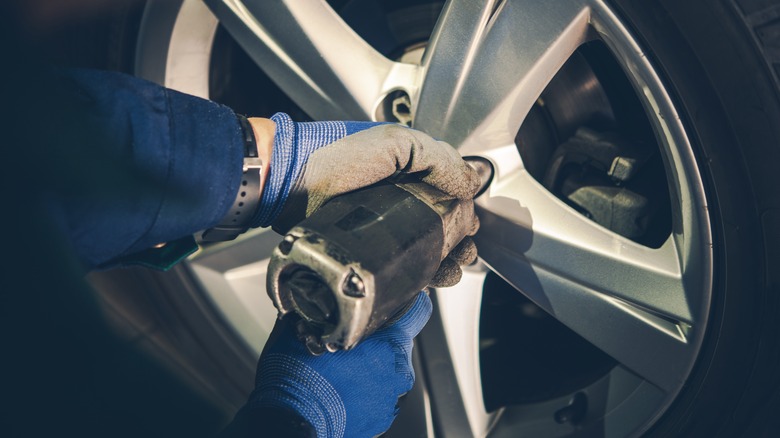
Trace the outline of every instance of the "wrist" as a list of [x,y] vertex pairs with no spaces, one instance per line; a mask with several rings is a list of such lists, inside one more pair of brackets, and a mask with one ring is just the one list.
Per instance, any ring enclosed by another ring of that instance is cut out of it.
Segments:
[[241,181],[232,206],[221,220],[214,226],[204,231],[200,239],[204,241],[225,241],[232,240],[248,230],[252,224],[252,219],[259,209],[260,203],[273,147],[275,124],[271,120],[259,118],[248,119],[241,115],[237,115],[239,132],[244,140],[242,174]]
[[251,117],[247,119],[252,129],[255,139],[258,157],[263,164],[263,171],[261,174],[260,187],[261,199],[272,163],[272,155],[276,125],[274,121],[266,118]]

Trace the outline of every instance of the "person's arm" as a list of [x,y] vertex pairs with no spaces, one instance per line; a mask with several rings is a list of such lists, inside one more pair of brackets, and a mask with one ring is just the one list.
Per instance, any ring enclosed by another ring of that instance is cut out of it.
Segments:
[[60,70],[50,75],[51,101],[57,110],[56,117],[48,117],[41,131],[50,137],[43,142],[48,148],[42,156],[56,172],[47,186],[50,209],[72,243],[77,255],[88,268],[97,267],[162,243],[170,242],[214,225],[223,217],[233,202],[241,180],[244,138],[236,113],[225,106],[168,89],[149,82],[118,73],[83,70]]
[[[59,125],[70,130],[56,153],[84,165],[67,167],[65,190],[52,186],[52,211],[59,216],[81,259],[89,266],[99,266],[219,224],[241,195],[244,155],[247,134],[235,113],[226,107],[124,75],[73,70],[60,75],[76,108],[75,126]],[[431,311],[431,302],[423,292],[412,309],[395,324],[375,333],[352,350],[313,357],[296,338],[288,317],[280,321],[260,360],[256,390],[229,430],[239,433],[264,432],[271,428],[289,429],[294,436],[307,436],[313,429],[318,437],[351,436],[372,436],[386,431],[395,416],[397,398],[410,389],[414,381],[411,359],[412,338],[422,329]],[[374,184],[400,172],[413,174],[455,198],[470,200],[479,189],[479,177],[450,146],[420,132],[396,125],[367,122],[322,122],[296,123],[281,112],[269,119],[250,119],[251,135],[268,162],[257,210],[251,213],[250,226],[270,226],[284,232],[333,197]],[[472,222],[463,221],[471,235],[479,225],[474,215]],[[444,286],[458,280],[459,275],[439,279]]]
[[276,123],[270,119],[257,117],[251,117],[247,119],[251,127],[258,150],[258,155],[264,166],[264,170],[261,175],[260,192],[262,195],[272,162],[272,154],[276,129]]
[[[52,208],[82,261],[92,269],[212,227],[221,222],[234,204],[240,202],[246,135],[237,116],[230,108],[122,74],[84,70],[66,70],[54,75],[53,85],[64,112],[48,123],[49,132],[54,132],[46,158],[62,157],[59,180],[50,185]],[[395,125],[372,122],[320,122],[296,123],[280,112],[270,119],[252,118],[249,122],[263,165],[263,188],[246,196],[260,199],[255,210],[241,213],[251,217],[250,227],[271,226],[283,232],[334,196],[376,183],[400,171],[419,174],[422,180],[459,199],[469,199],[479,187],[479,178],[454,149],[417,131]]]

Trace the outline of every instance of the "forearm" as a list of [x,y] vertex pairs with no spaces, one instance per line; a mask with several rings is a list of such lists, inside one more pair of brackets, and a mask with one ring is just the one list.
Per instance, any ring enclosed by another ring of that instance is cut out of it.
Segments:
[[[89,267],[99,266],[113,259],[182,237],[213,225],[220,220],[230,206],[240,185],[243,150],[243,135],[234,111],[216,103],[179,93],[126,75],[89,71],[66,71],[54,75],[60,86],[59,105],[72,111],[66,118],[69,122],[50,143],[56,150],[49,155],[67,157],[77,165],[65,168],[63,178],[51,185],[50,203],[79,257]],[[254,121],[252,127],[258,126],[261,138],[267,130],[264,124]]]

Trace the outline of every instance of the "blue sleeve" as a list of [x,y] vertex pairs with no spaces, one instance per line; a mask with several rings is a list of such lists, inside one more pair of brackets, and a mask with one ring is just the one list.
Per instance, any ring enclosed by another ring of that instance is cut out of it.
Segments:
[[73,113],[64,115],[78,128],[66,129],[48,154],[65,157],[69,164],[68,184],[51,186],[50,206],[55,218],[64,229],[81,260],[90,268],[142,251],[156,244],[175,240],[216,224],[231,207],[240,182],[244,143],[237,117],[231,109],[213,102],[180,93],[143,80],[119,73],[82,70],[65,70],[54,73],[55,86]]

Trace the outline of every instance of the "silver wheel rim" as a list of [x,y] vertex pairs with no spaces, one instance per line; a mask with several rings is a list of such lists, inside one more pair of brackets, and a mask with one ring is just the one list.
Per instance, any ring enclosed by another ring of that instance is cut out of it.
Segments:
[[[663,84],[638,44],[607,5],[597,0],[559,2],[450,0],[445,6],[420,66],[395,62],[383,57],[351,30],[324,1],[282,2],[225,0],[189,1],[151,3],[147,8],[138,45],[137,74],[191,94],[208,97],[208,72],[218,20],[277,84],[314,119],[371,119],[386,95],[401,89],[412,98],[415,126],[456,146],[463,154],[484,156],[494,162],[497,176],[489,191],[477,200],[483,225],[477,241],[484,264],[471,268],[457,288],[437,291],[436,321],[441,321],[420,344],[446,343],[450,360],[442,361],[444,368],[425,370],[432,378],[428,394],[432,415],[443,417],[453,430],[475,436],[521,434],[532,436],[577,435],[598,427],[604,437],[642,434],[668,407],[680,391],[696,360],[707,324],[712,286],[711,232],[702,181],[683,124]],[[525,170],[513,138],[529,110],[553,76],[581,44],[599,37],[615,55],[640,97],[664,154],[671,191],[676,230],[659,249],[646,248],[592,223],[550,194]],[[567,403],[564,399],[487,413],[482,402],[478,337],[482,282],[487,269],[491,269],[559,320],[622,364],[598,382],[583,389],[599,408],[579,428],[555,423],[548,412]],[[258,355],[273,324],[275,312],[257,286],[264,284],[265,258],[279,237],[257,230],[237,242],[211,247],[189,262],[210,298]]]

